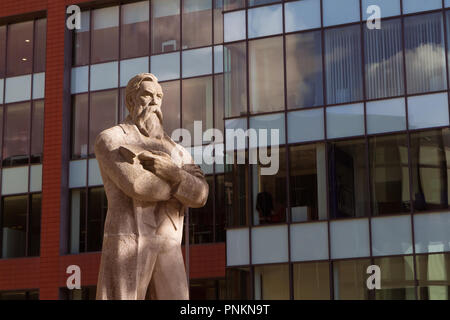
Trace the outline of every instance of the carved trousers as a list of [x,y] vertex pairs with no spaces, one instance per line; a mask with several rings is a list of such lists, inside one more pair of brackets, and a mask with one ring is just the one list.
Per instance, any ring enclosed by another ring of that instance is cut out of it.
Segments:
[[189,294],[184,263],[179,241],[167,237],[156,235],[141,236],[131,235],[105,235],[102,252],[102,257],[97,288],[97,300],[141,300],[148,299],[171,300],[184,300],[189,299]]

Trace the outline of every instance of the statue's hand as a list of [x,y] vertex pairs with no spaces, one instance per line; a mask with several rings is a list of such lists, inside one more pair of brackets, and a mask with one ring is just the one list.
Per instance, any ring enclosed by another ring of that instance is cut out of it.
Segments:
[[148,151],[139,155],[138,158],[145,169],[150,171],[162,179],[168,182],[172,185],[178,184],[181,180],[181,169],[174,163],[169,155],[163,152],[157,151]]
[[189,173],[190,174],[195,176],[195,177],[203,179],[204,178],[204,174],[203,172],[198,165],[194,164],[186,164],[182,166],[182,169]]

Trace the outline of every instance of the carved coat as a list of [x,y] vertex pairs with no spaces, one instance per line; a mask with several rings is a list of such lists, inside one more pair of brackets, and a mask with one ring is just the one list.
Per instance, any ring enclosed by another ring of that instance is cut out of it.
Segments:
[[[170,137],[166,135],[161,139],[145,137],[128,118],[125,122],[101,132],[95,141],[95,152],[99,165],[108,201],[108,210],[105,222],[103,244],[99,276],[97,287],[97,299],[144,299],[146,290],[152,275],[154,261],[160,252],[168,252],[165,264],[182,263],[181,244],[185,207],[201,207],[206,203],[208,195],[208,185],[205,179],[199,178],[183,170],[181,184],[174,190],[164,181],[151,172],[144,169],[137,158],[129,161],[120,150],[122,146],[130,146],[147,150],[158,150],[170,154],[174,163],[181,168],[185,164],[193,163],[192,157],[182,146],[175,152],[171,151],[176,145]],[[165,277],[163,269],[160,277]],[[182,282],[186,279],[178,279]]]

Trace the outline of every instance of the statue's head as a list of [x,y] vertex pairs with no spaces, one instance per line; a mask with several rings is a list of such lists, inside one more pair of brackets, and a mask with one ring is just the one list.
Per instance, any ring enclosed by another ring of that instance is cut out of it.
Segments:
[[155,112],[162,124],[162,116],[161,107],[163,95],[162,89],[158,82],[158,80],[152,73],[140,73],[132,78],[128,83],[125,92],[125,103],[132,119],[136,122],[146,121],[149,115]]

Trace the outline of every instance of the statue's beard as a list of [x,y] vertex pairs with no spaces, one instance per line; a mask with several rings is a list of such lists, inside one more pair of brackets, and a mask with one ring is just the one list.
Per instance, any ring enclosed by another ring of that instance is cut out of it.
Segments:
[[150,133],[153,132],[159,133],[162,129],[162,124],[163,116],[160,107],[156,105],[149,106],[136,106],[130,114],[131,118],[138,128],[140,132],[146,136],[150,136]]

